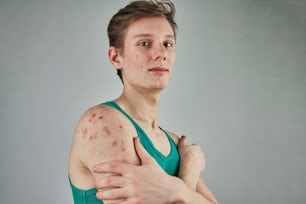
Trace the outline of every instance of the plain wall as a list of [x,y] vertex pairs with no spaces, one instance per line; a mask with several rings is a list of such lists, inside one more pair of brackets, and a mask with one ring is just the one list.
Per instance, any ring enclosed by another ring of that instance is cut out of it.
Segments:
[[[174,72],[169,86],[162,95],[162,102],[159,116],[160,124],[163,128],[189,136],[190,143],[199,143],[206,154],[207,167],[203,177],[216,195],[220,203],[243,204],[273,203],[282,204],[301,204],[306,202],[306,44],[306,0],[175,0],[179,29],[177,43],[177,59]],[[68,180],[67,163],[71,140],[75,126],[82,114],[88,107],[117,97],[121,92],[121,83],[107,59],[108,42],[106,35],[106,27],[111,16],[129,1],[77,0],[0,0],[0,126],[1,130],[0,153],[0,204],[26,203],[31,204],[73,203]]]

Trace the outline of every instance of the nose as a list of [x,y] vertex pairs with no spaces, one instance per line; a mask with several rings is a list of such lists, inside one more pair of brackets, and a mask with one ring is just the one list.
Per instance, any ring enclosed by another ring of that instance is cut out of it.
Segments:
[[160,43],[159,43],[155,46],[154,47],[152,57],[153,55],[153,60],[158,60],[165,61],[167,59],[167,55],[166,57],[167,53],[166,48],[162,42]]

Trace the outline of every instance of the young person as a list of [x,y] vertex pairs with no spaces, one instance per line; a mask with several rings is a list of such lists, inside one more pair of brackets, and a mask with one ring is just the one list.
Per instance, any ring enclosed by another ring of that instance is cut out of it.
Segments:
[[216,199],[200,176],[205,167],[205,160],[204,155],[199,145],[189,145],[185,136],[180,137],[159,127],[157,117],[160,101],[161,91],[167,87],[173,68],[175,57],[176,31],[177,27],[174,19],[175,9],[174,5],[170,0],[156,1],[149,1],[141,0],[132,2],[117,12],[112,18],[108,27],[108,34],[110,45],[108,56],[111,63],[116,69],[123,85],[122,93],[117,99],[100,104],[88,109],[81,118],[75,130],[69,161],[69,176],[75,204],[89,204],[142,203],[146,204],[185,203],[203,204],[208,203],[217,203]]

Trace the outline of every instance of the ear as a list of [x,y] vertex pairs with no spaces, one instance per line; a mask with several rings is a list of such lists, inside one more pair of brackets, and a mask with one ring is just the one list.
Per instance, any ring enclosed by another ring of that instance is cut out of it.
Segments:
[[108,51],[108,56],[111,63],[116,69],[120,69],[122,68],[121,65],[121,56],[120,52],[117,48],[113,47],[110,47]]

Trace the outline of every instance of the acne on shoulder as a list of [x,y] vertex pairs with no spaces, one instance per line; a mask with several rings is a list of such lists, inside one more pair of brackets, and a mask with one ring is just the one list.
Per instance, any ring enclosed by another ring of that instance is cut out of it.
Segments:
[[111,130],[106,126],[104,126],[102,130],[104,131],[107,136],[111,136]]
[[113,147],[117,145],[117,140],[114,140],[112,143],[112,145]]
[[[97,110],[92,109],[87,112],[87,117],[85,116],[83,123],[79,130],[80,138],[83,140],[81,148],[90,150],[91,154],[96,153],[103,155],[105,154],[105,151],[113,151],[114,153],[119,152],[126,154],[128,142],[126,136],[125,139],[121,137],[125,132],[125,126],[120,120],[116,120],[108,114],[109,109],[95,109]],[[108,150],[106,149],[111,148]]]
[[97,117],[96,118],[97,114],[96,113],[92,113],[88,121],[91,123],[94,122],[92,123],[96,123],[98,119],[99,120],[103,120],[104,118],[104,116],[102,114]]

